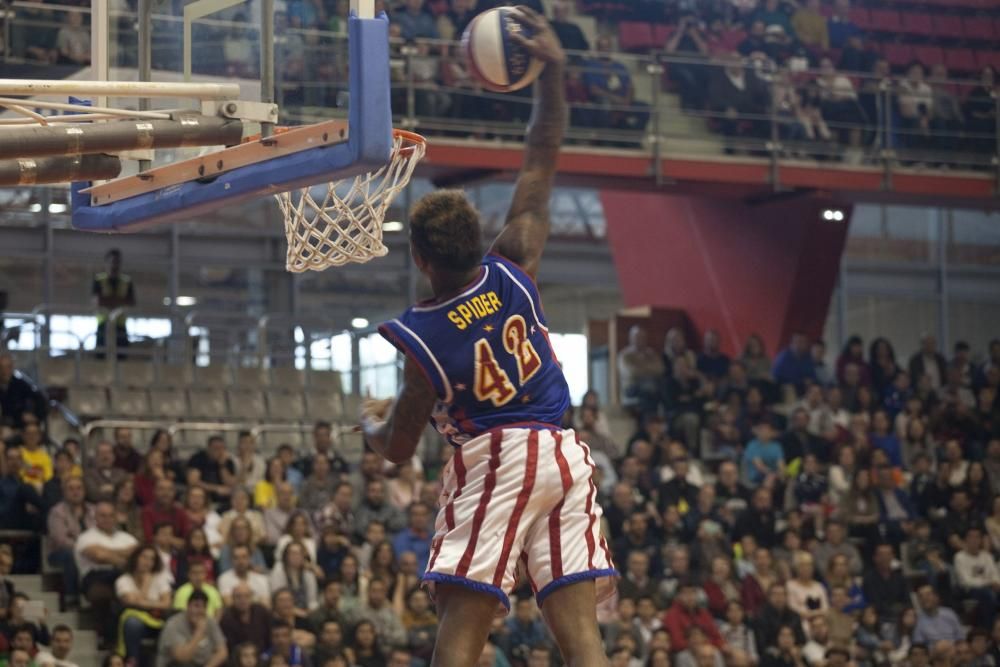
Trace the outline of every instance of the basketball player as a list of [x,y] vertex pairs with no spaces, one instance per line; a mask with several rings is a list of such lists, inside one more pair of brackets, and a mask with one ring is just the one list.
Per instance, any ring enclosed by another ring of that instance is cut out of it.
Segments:
[[508,593],[519,583],[529,583],[568,666],[607,665],[596,620],[596,601],[611,592],[616,574],[600,531],[600,511],[591,477],[594,465],[586,445],[559,426],[570,401],[567,384],[550,346],[535,279],[550,225],[548,209],[567,112],[564,97],[564,53],[543,16],[522,7],[535,36],[517,40],[547,65],[535,89],[535,107],[527,134],[525,157],[505,225],[486,258],[482,258],[479,216],[460,191],[437,191],[417,202],[410,217],[411,251],[414,262],[429,279],[435,296],[380,327],[380,332],[406,355],[403,386],[396,401],[367,401],[362,409],[362,428],[369,446],[392,462],[401,463],[412,456],[429,418],[456,448],[447,470],[425,583],[434,589],[440,621],[432,665],[472,667],[480,656],[500,601],[509,611]]

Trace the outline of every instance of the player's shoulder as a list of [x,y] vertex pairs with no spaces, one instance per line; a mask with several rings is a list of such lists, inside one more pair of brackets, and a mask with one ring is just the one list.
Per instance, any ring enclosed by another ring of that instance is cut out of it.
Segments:
[[494,250],[493,250],[484,257],[483,264],[486,266],[491,266],[496,268],[500,274],[523,284],[535,287],[535,280],[516,262]]

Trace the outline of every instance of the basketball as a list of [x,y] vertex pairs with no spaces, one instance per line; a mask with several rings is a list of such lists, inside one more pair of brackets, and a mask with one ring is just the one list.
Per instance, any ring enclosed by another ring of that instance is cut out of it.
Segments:
[[463,42],[471,71],[484,87],[495,92],[513,92],[530,85],[542,72],[544,63],[531,55],[523,46],[510,37],[515,33],[530,37],[533,31],[521,19],[521,13],[517,8],[501,7],[482,13],[469,24],[463,36]]

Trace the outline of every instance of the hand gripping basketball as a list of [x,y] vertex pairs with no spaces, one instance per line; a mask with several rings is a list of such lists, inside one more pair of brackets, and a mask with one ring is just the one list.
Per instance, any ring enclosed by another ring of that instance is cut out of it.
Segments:
[[527,6],[521,5],[516,8],[522,14],[521,21],[531,28],[530,37],[525,37],[523,33],[511,33],[508,38],[521,45],[535,57],[547,63],[564,64],[566,60],[566,55],[558,39],[546,18]]

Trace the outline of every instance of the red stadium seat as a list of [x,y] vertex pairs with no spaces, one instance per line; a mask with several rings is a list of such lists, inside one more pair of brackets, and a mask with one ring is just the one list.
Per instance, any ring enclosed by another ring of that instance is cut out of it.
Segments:
[[910,63],[915,58],[913,49],[910,45],[895,43],[888,43],[884,45],[883,55],[891,66],[897,67],[904,66]]
[[852,7],[849,14],[851,22],[863,30],[868,30],[872,28],[872,21],[870,12],[867,8],[859,7]]
[[990,66],[994,66],[997,61],[1000,60],[1000,53],[992,50],[981,50],[976,52],[977,67],[980,69]]
[[914,58],[928,67],[944,62],[944,54],[940,47],[932,45],[922,45],[913,47],[913,52]]
[[677,28],[677,25],[658,23],[652,26],[653,40],[656,48],[662,48],[673,35]]
[[936,15],[934,19],[935,34],[939,37],[944,38],[952,38],[959,39],[964,38],[965,34],[963,27],[961,18],[959,16],[947,15]]
[[902,23],[899,12],[895,10],[873,9],[871,12],[871,26],[873,30],[884,32],[898,33],[903,31]]
[[629,21],[621,21],[619,28],[619,47],[624,51],[646,51],[656,46],[651,25],[647,22]]
[[969,39],[988,41],[994,40],[994,26],[992,21],[986,17],[967,17],[963,19],[963,25],[965,36]]
[[944,58],[946,66],[951,70],[956,71],[969,72],[977,70],[977,62],[975,54],[971,49],[962,48],[960,49],[950,49],[944,51]]
[[904,12],[901,17],[902,19],[902,32],[909,34],[923,36],[930,36],[934,34],[934,27],[931,14]]

